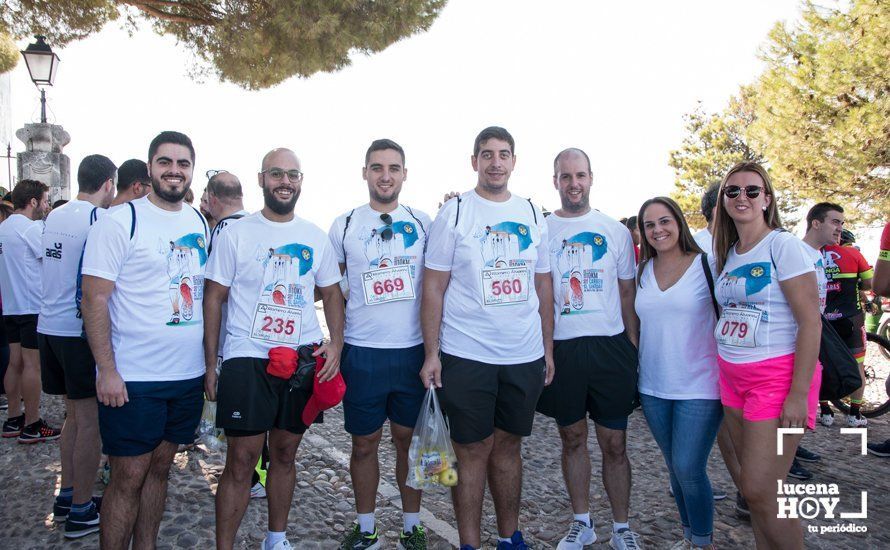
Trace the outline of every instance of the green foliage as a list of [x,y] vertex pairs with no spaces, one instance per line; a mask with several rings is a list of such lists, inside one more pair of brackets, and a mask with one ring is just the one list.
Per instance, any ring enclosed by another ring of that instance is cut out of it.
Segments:
[[49,0],[8,0],[9,8],[0,14],[0,24],[4,24],[19,38],[40,32],[56,47],[98,31],[107,22],[125,14],[131,28],[141,20],[150,22],[156,32],[173,36],[213,70],[221,80],[229,81],[249,89],[259,89],[273,86],[293,76],[307,77],[319,72],[334,72],[350,64],[350,53],[375,53],[404,38],[428,29],[448,0],[185,0],[179,1],[141,0],[71,0],[64,2]]
[[17,65],[20,55],[17,45],[9,35],[0,31],[0,74],[10,71]]

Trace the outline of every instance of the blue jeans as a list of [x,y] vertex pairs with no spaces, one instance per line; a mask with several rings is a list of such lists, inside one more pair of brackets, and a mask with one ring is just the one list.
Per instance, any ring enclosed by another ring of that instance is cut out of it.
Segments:
[[723,410],[720,400],[693,399],[689,400],[671,400],[640,394],[644,414],[651,431],[664,456],[670,476],[670,481],[684,531],[685,538],[697,546],[704,546],[712,543],[714,509],[712,487],[706,471],[707,461],[723,417]]

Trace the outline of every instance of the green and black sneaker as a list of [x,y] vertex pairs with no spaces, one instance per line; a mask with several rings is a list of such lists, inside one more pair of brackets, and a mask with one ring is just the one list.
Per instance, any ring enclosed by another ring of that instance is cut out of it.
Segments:
[[402,532],[400,535],[400,539],[397,547],[400,550],[427,550],[427,540],[424,528],[419,525],[417,525],[412,528],[412,533]]
[[339,550],[376,550],[382,547],[381,545],[376,526],[373,533],[362,532],[356,522],[352,529],[339,547]]

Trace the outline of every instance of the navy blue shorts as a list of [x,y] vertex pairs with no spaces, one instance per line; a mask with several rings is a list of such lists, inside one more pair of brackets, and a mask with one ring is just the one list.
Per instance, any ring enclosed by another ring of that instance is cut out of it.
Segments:
[[100,431],[104,453],[111,456],[139,456],[153,451],[163,441],[179,444],[193,443],[203,409],[204,375],[193,379],[178,381],[150,382],[126,382],[129,401],[120,407],[110,407],[99,403],[98,412]]
[[414,428],[426,391],[419,376],[425,357],[423,344],[401,349],[383,349],[355,346],[344,344],[341,372],[347,388],[343,403],[345,424],[345,431],[356,436],[370,435],[380,429],[387,418],[392,422],[407,427]]

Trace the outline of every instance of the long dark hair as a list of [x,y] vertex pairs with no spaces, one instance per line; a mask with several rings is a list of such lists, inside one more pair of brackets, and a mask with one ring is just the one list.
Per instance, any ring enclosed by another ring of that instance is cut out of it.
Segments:
[[643,225],[645,209],[654,204],[661,204],[669,210],[677,223],[679,228],[678,245],[684,254],[695,253],[703,253],[693,237],[680,207],[674,200],[668,197],[660,196],[645,201],[640,208],[637,218],[637,226],[641,234],[640,245],[640,259],[637,276],[638,285],[641,286],[643,271],[648,261],[657,256],[657,250],[648,242]]

